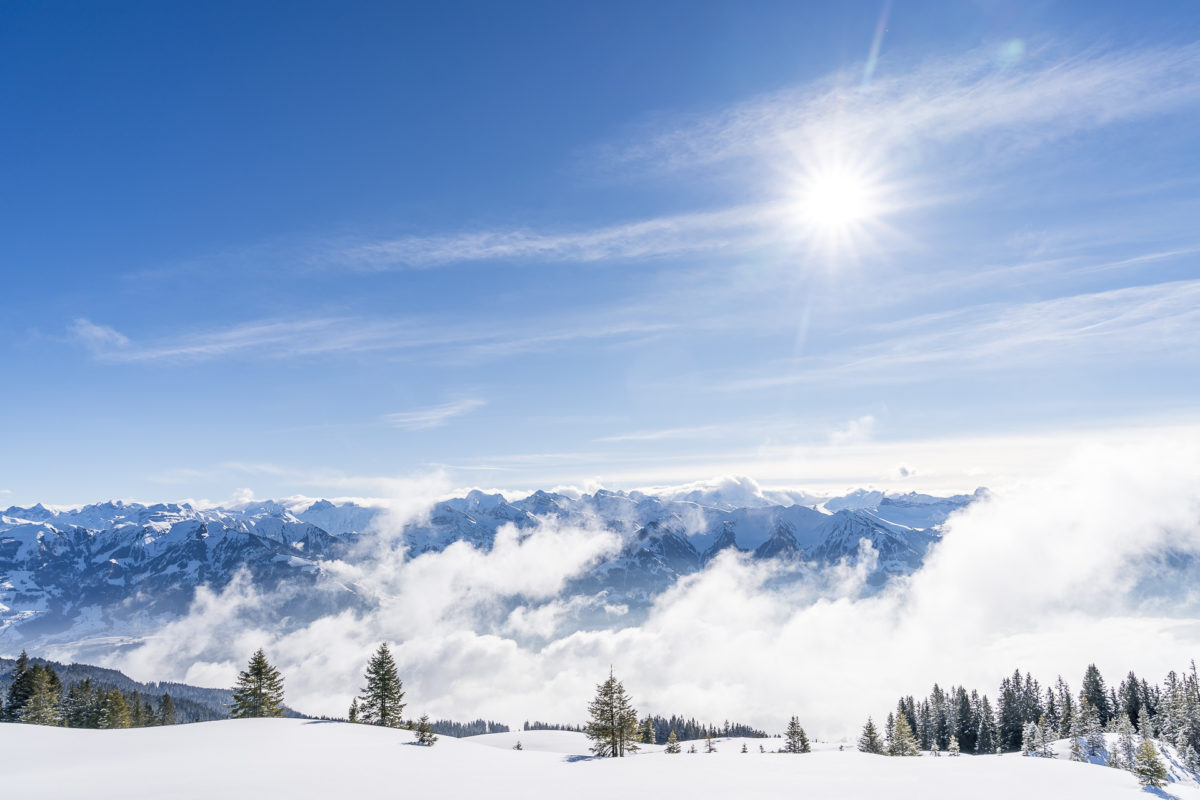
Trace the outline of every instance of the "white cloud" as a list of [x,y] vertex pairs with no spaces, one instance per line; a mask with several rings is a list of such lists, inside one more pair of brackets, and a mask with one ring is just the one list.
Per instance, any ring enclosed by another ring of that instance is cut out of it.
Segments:
[[127,347],[130,343],[128,338],[111,327],[94,323],[85,318],[77,318],[69,329],[74,338],[90,350],[99,352]]
[[456,417],[464,415],[486,404],[484,400],[477,398],[464,398],[435,406],[384,415],[385,421],[390,425],[408,430],[421,430],[443,426]]
[[849,73],[767,95],[645,135],[641,130],[637,143],[604,149],[599,157],[609,165],[641,166],[654,170],[706,167],[729,160],[794,158],[815,146],[836,145],[840,150],[873,153],[902,148],[910,154],[916,144],[946,152],[930,146],[969,139],[987,147],[987,157],[996,158],[998,137],[1002,147],[1023,149],[1122,120],[1164,112],[1200,101],[1200,45],[1101,51],[1081,51],[1066,45],[1047,45],[1018,64],[998,66],[988,48],[961,57],[932,60],[922,66],[887,76],[882,71],[867,88]]

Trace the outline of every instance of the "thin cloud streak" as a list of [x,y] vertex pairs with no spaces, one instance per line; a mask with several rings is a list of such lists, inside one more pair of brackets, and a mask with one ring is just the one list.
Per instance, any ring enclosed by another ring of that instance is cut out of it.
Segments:
[[465,415],[487,404],[484,400],[477,398],[464,398],[435,406],[387,414],[383,419],[390,425],[407,430],[422,430],[444,426],[453,418]]

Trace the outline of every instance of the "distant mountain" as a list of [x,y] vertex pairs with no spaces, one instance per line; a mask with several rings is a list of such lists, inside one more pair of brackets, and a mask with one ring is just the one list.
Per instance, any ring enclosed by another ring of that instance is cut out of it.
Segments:
[[502,525],[527,531],[544,521],[601,526],[618,534],[624,543],[618,554],[568,583],[567,595],[603,595],[612,607],[641,608],[682,576],[700,571],[719,554],[731,550],[753,559],[779,560],[816,567],[858,558],[863,539],[880,553],[873,584],[917,568],[949,515],[985,495],[985,491],[951,497],[859,491],[836,499],[762,490],[746,479],[727,479],[720,484],[654,494],[600,490],[581,496],[539,491],[518,500],[477,491],[436,503],[424,518],[382,536],[387,519],[380,508],[322,500],[297,503],[255,502],[236,508],[202,508],[184,503],[139,504],[114,501],[68,509],[9,507],[0,513],[0,652],[104,636],[136,639],[186,611],[199,585],[222,589],[243,569],[257,588],[286,597],[281,613],[296,623],[370,602],[355,587],[326,580],[331,559],[354,563],[375,546],[406,546],[411,556],[440,551],[459,541],[488,551]]

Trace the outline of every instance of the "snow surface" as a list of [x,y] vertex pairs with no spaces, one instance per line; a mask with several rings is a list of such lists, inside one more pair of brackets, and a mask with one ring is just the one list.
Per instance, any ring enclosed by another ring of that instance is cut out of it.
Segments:
[[[1147,797],[1131,773],[1056,759],[1010,757],[886,758],[824,745],[809,755],[760,754],[757,746],[779,747],[780,739],[717,739],[718,752],[672,755],[652,751],[623,759],[587,759],[584,736],[565,732],[514,732],[458,740],[443,736],[433,748],[415,746],[412,733],[344,723],[275,719],[225,721],[159,728],[101,731],[0,724],[0,768],[5,796],[27,798],[341,798],[361,795],[448,798],[561,798],[607,800],[635,792],[640,796],[706,798],[821,798],[825,800],[968,798],[975,800],[1061,800],[1065,798],[1117,800]],[[1172,785],[1158,796],[1200,800],[1200,788]],[[526,749],[519,752],[510,747],[519,738]],[[744,741],[751,752],[740,753]]]

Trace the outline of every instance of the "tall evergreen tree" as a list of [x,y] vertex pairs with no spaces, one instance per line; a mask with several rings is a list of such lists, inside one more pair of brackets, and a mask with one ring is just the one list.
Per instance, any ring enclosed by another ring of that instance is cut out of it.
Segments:
[[27,724],[50,725],[58,725],[61,721],[61,714],[59,708],[59,695],[50,677],[52,671],[39,665],[35,665],[29,670],[30,680],[29,694],[19,712],[19,721]]
[[712,735],[710,734],[706,737],[705,748],[705,752],[710,754],[718,751],[713,741]]
[[366,685],[359,698],[358,713],[359,722],[393,728],[403,726],[402,713],[405,706],[403,702],[404,693],[395,662],[386,643],[382,643],[370,660],[365,675]]
[[12,681],[8,688],[0,720],[16,722],[20,720],[21,713],[32,692],[33,677],[28,656],[26,652],[22,650],[11,673]]
[[348,711],[348,721],[351,723],[357,723],[360,721],[359,716],[359,709],[357,697],[353,699]]
[[117,729],[128,728],[132,725],[129,704],[124,694],[118,688],[101,689],[99,727],[105,729]]
[[283,681],[279,671],[269,663],[263,649],[259,648],[251,657],[245,670],[240,673],[233,694],[233,705],[229,715],[234,718],[279,717],[283,716],[284,710],[283,700],[284,696]]
[[948,755],[952,757],[958,757],[960,754],[960,748],[957,737],[952,734],[948,744]]
[[1080,698],[1081,706],[1085,701],[1095,711],[1101,727],[1105,727],[1113,716],[1112,702],[1106,689],[1104,680],[1096,666],[1093,664],[1088,666],[1083,681]]
[[788,753],[801,753],[806,751],[802,748],[806,737],[802,728],[796,716],[792,716],[788,723],[785,734],[785,744],[783,752]]
[[674,730],[671,730],[668,737],[666,745],[665,752],[669,754],[678,754],[682,751],[678,739]]
[[990,754],[998,751],[999,745],[996,723],[988,697],[984,695],[980,702],[978,727],[976,733],[976,741],[975,754]]
[[884,744],[881,740],[878,731],[871,718],[869,717],[863,728],[862,733],[859,738],[857,744],[858,750],[865,753],[882,755],[885,751]]
[[655,730],[652,718],[648,716],[643,722],[640,731],[640,742],[648,744],[657,744]]
[[155,715],[158,725],[173,725],[177,723],[177,713],[172,696],[167,692],[165,692],[159,700]]
[[585,727],[585,733],[592,742],[591,749],[594,755],[605,757],[620,757],[637,749],[638,726],[637,715],[623,685],[611,672],[609,678],[597,686],[597,693],[589,705],[590,720]]
[[908,715],[900,707],[893,723],[890,748],[888,754],[892,756],[901,756],[906,757],[919,755],[919,746],[914,733],[908,719]]

